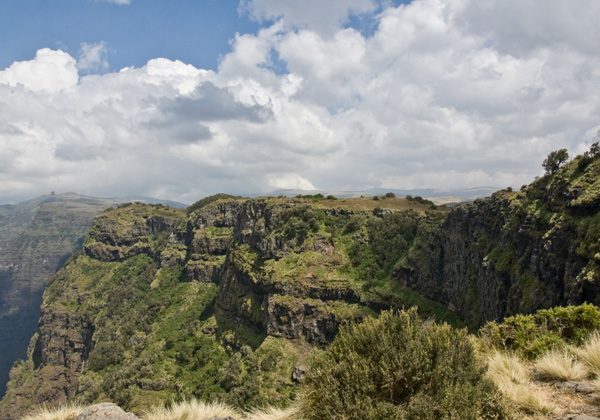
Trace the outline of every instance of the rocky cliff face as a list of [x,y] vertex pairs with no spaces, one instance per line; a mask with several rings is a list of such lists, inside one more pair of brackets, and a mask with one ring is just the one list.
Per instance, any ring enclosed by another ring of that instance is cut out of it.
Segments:
[[[45,293],[38,332],[31,341],[28,359],[14,367],[6,396],[0,403],[0,418],[13,420],[30,407],[43,403],[52,405],[74,398],[87,402],[109,399],[129,409],[139,409],[153,403],[186,396],[204,398],[220,397],[235,405],[262,404],[292,397],[295,390],[293,375],[296,365],[310,353],[310,347],[331,341],[344,320],[358,320],[380,308],[413,303],[415,298],[388,282],[393,263],[382,263],[381,252],[402,239],[402,251],[392,254],[397,261],[407,249],[419,224],[436,224],[446,209],[429,209],[430,205],[392,198],[381,204],[365,198],[347,202],[307,198],[287,199],[267,198],[252,200],[217,200],[186,215],[184,211],[158,205],[123,205],[97,217],[80,253],[70,259],[66,266],[52,279]],[[440,314],[441,307],[423,299]],[[379,205],[391,207],[384,212]]]
[[47,281],[62,265],[71,254],[80,246],[96,215],[114,203],[114,201],[81,196],[76,194],[47,195],[18,205],[0,206],[0,338],[0,395],[4,395],[9,370],[16,359],[25,357],[28,343],[36,328],[40,314],[39,308],[43,291]]
[[587,159],[580,156],[553,175],[548,175],[523,188],[518,192],[500,191],[490,197],[454,209],[439,227],[427,231],[423,229],[401,268],[395,273],[395,277],[408,286],[454,309],[464,318],[479,324],[517,313],[530,313],[541,308],[586,302],[598,303],[600,220],[600,161]]
[[42,318],[36,335],[31,342],[28,359],[13,369],[7,395],[0,403],[0,419],[11,420],[38,402],[53,404],[72,397],[90,403],[108,399],[131,411],[176,398],[220,398],[239,407],[277,402],[291,398],[296,390],[293,372],[312,349],[330,343],[342,322],[359,320],[382,309],[417,305],[422,315],[463,325],[460,319],[473,326],[508,315],[561,304],[598,301],[600,249],[600,159],[579,157],[551,176],[545,176],[518,192],[506,191],[452,210],[437,207],[421,199],[368,199],[326,200],[321,197],[239,199],[219,197],[200,201],[187,212],[163,206],[125,205],[97,217],[82,250],[51,281],[44,295]]

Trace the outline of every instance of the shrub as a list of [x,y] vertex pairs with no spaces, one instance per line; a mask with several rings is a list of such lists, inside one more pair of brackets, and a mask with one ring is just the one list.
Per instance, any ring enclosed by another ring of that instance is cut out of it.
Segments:
[[579,306],[558,307],[542,310],[530,315],[516,315],[505,319],[503,323],[489,322],[480,331],[481,338],[491,347],[517,351],[529,358],[534,358],[555,347],[560,347],[566,344],[581,344],[591,332],[600,327],[600,308],[590,304],[583,304]]
[[194,203],[188,207],[186,211],[188,215],[195,211],[196,211],[208,205],[213,202],[220,200],[229,199],[239,199],[243,197],[220,193],[219,193],[214,195],[206,197]]
[[323,355],[317,359],[308,375],[300,409],[307,419],[409,419],[492,419],[509,418],[494,385],[484,377],[483,371],[477,366],[472,345],[465,330],[456,330],[445,324],[441,325],[421,320],[414,308],[396,313],[384,312],[379,319],[369,318],[361,325],[348,325],[342,328],[334,341]]

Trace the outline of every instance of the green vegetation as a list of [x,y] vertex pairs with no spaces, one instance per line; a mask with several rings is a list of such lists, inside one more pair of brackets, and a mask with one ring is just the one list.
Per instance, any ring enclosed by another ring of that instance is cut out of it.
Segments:
[[[491,301],[506,292],[508,314],[547,306],[554,289],[544,287],[544,276],[562,276],[565,264],[558,264],[563,236],[580,238],[567,254],[576,256],[582,269],[569,294],[589,288],[591,296],[600,264],[600,220],[593,210],[600,195],[594,195],[600,163],[590,156],[584,166],[579,157],[520,191],[502,191],[493,195],[489,210],[468,227],[468,232],[452,231],[453,239],[467,249],[457,253],[448,237],[444,247],[434,246],[442,237],[441,224],[485,206],[483,202],[458,211],[446,220],[450,210],[419,197],[396,198],[393,194],[372,198],[336,199],[320,195],[245,199],[222,195],[205,198],[184,211],[162,206],[127,204],[98,216],[84,247],[51,282],[44,298],[45,311],[65,314],[70,327],[57,326],[53,343],[73,336],[72,331],[86,329],[89,343],[75,341],[74,346],[90,352],[80,379],[71,388],[81,403],[111,400],[133,411],[174,400],[219,400],[245,411],[271,403],[281,409],[290,405],[299,391],[296,367],[310,364],[315,351],[340,335],[312,367],[301,408],[308,418],[507,418],[493,387],[477,365],[472,345],[475,340],[465,331],[434,323],[442,320],[454,326],[475,326],[497,302]],[[557,346],[564,348],[584,341],[590,329],[600,326],[600,316],[596,307],[586,305],[576,308],[562,308],[509,318],[503,324],[489,323],[481,332],[480,346],[513,351],[532,359]],[[45,331],[40,331],[34,353],[15,370],[12,388],[35,390],[47,373],[62,378],[78,378],[62,363],[40,364]],[[435,276],[439,267],[430,263],[445,253],[456,262],[438,284],[419,281],[427,276]],[[508,233],[516,231],[535,242],[518,241]],[[501,279],[502,283],[481,285],[481,273],[487,279]],[[407,285],[416,287],[445,304],[428,299]],[[532,265],[533,254],[546,265],[541,269]],[[494,231],[490,234],[486,217],[493,217]],[[446,296],[446,287],[456,288]],[[419,308],[401,311],[415,304]]]
[[485,379],[482,370],[477,366],[474,350],[464,330],[456,330],[449,326],[422,321],[418,316],[416,309],[397,313],[385,312],[377,319],[369,318],[363,324],[344,327],[322,357],[318,358],[309,374],[300,409],[307,419],[409,419],[499,419],[508,417],[492,383]]
[[206,197],[194,203],[188,207],[186,211],[188,215],[195,211],[199,210],[204,207],[214,202],[221,200],[244,199],[243,197],[239,196],[235,196],[223,193],[219,193],[214,195]]
[[569,344],[581,344],[591,332],[600,327],[600,308],[590,304],[584,304],[579,306],[558,307],[538,311],[534,314],[528,315],[517,315],[506,318],[502,323],[490,322],[483,327],[480,332],[482,339],[490,346],[500,349],[516,351],[528,358],[534,358],[555,347],[564,347]]
[[553,174],[557,172],[565,162],[569,159],[569,155],[566,149],[561,149],[556,151],[551,152],[548,156],[544,161],[542,165],[546,172],[546,174]]

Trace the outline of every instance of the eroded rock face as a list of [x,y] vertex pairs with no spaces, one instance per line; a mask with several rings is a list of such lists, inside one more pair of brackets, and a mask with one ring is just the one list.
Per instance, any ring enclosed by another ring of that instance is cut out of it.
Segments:
[[[43,307],[37,333],[32,340],[28,352],[31,360],[13,368],[6,398],[0,404],[0,420],[16,420],[21,416],[25,409],[33,405],[45,405],[49,407],[54,407],[71,399],[75,395],[81,374],[90,351],[93,332],[93,326],[85,316],[79,313],[65,311],[55,307]],[[30,370],[30,374],[20,376],[29,378],[26,383],[16,383],[18,373]]]
[[307,342],[325,344],[333,340],[339,329],[341,319],[335,315],[334,309],[332,304],[324,301],[312,299],[308,300],[276,295],[270,298],[268,304],[268,316],[266,328],[269,335],[291,339],[304,338]]
[[187,238],[185,232],[177,231],[177,227],[182,218],[181,212],[164,210],[162,214],[152,214],[158,211],[151,206],[140,204],[134,204],[100,215],[95,219],[91,230],[83,246],[84,252],[91,257],[105,262],[120,261],[144,253],[154,256],[157,260],[164,259],[152,245],[155,241],[157,235],[164,235],[167,242],[172,243],[184,243]]
[[586,229],[589,215],[581,215],[578,209],[563,202],[568,194],[555,191],[552,196],[550,187],[544,191],[534,184],[519,194],[515,200],[515,193],[498,192],[489,198],[477,200],[472,204],[455,208],[438,228],[430,232],[420,232],[418,241],[409,254],[406,264],[397,270],[395,277],[403,284],[411,287],[428,297],[455,309],[462,318],[471,320],[479,325],[491,320],[498,320],[515,313],[530,313],[542,308],[587,302],[597,302],[600,273],[596,271],[596,252],[583,246],[582,241],[597,243],[585,238],[591,233]]

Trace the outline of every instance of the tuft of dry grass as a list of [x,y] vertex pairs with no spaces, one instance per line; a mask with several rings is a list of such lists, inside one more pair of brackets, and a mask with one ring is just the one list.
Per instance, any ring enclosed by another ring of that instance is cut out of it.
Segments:
[[600,332],[596,332],[590,336],[582,346],[573,350],[578,357],[589,369],[592,373],[598,377],[600,377]]
[[40,408],[21,418],[21,420],[73,420],[85,410],[85,406],[78,404],[68,403],[70,404],[65,404],[58,407],[50,408]]
[[301,419],[297,405],[286,409],[281,409],[273,407],[269,407],[263,410],[255,409],[246,414],[243,420],[301,420]]
[[575,360],[572,355],[565,351],[551,350],[536,360],[535,365],[535,374],[538,379],[546,381],[552,381],[556,380],[565,381],[569,380],[580,381],[588,377],[590,374],[589,370],[581,363]]
[[516,355],[507,354],[499,352],[495,352],[488,358],[488,370],[487,375],[493,381],[504,396],[513,402],[520,409],[532,413],[548,414],[556,410],[557,406],[550,401],[547,397],[532,386],[527,368]]
[[488,358],[488,376],[496,382],[496,379],[500,380],[501,379],[509,381],[516,384],[524,384],[529,381],[530,377],[527,369],[518,356],[511,354],[495,351]]
[[241,417],[239,413],[230,407],[220,402],[212,403],[206,403],[196,400],[182,401],[184,402],[174,403],[168,407],[162,406],[154,407],[142,415],[142,420],[204,420],[216,417],[232,417],[237,419]]

